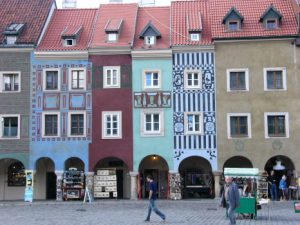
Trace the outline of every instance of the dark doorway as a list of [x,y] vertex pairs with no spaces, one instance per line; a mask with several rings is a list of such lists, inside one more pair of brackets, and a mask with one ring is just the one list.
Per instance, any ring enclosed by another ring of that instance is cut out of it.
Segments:
[[46,199],[56,199],[56,174],[53,172],[47,172],[46,189]]
[[123,198],[123,170],[116,170],[117,180],[117,186],[118,198]]

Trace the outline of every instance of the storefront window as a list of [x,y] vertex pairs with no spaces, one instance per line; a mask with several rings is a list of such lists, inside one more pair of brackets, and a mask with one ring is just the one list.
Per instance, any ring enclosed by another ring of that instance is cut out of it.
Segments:
[[25,186],[26,181],[25,174],[25,169],[22,163],[20,162],[15,162],[17,163],[12,163],[8,168],[8,186]]

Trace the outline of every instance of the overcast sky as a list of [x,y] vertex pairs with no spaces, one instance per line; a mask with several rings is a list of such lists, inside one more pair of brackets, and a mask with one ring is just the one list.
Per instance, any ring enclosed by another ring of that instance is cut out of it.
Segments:
[[[77,8],[98,8],[99,5],[101,0],[77,0]],[[157,6],[168,5],[170,5],[170,1],[172,0],[155,0]],[[61,8],[63,0],[56,0],[58,9],[59,8]],[[124,3],[136,2],[139,0],[123,0]]]

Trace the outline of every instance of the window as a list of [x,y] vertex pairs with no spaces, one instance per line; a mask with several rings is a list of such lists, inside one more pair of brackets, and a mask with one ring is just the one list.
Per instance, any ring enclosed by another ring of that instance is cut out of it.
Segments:
[[279,137],[289,137],[288,117],[288,113],[265,113],[265,136],[266,138]]
[[104,72],[104,81],[103,86],[104,84],[104,88],[120,88],[120,66],[115,66],[117,67],[105,67],[103,68]]
[[86,88],[86,70],[84,68],[80,69],[76,68],[77,69],[71,69],[70,72],[71,76],[70,81],[70,90],[85,90]]
[[47,91],[56,91],[60,90],[60,74],[59,70],[55,69],[45,69],[43,75],[44,80],[43,85],[44,90]]
[[189,112],[185,112],[184,122],[185,124],[185,133],[186,135],[193,134],[202,134],[203,132],[203,114],[201,113]]
[[184,85],[185,89],[200,89],[202,86],[202,76],[201,71],[195,70],[186,70],[184,73]]
[[276,29],[277,27],[277,20],[275,19],[269,19],[267,20],[266,21],[266,29]]
[[227,120],[228,134],[228,138],[251,138],[251,119],[250,114],[246,113],[231,113],[227,115]]
[[248,91],[249,89],[249,75],[248,69],[228,69],[227,72],[227,91]]
[[60,116],[59,112],[43,112],[42,122],[43,128],[43,136],[46,137],[56,137],[60,136]]
[[74,39],[66,39],[64,40],[65,46],[75,46],[76,44],[76,40]]
[[7,178],[8,186],[25,186],[26,182],[25,168],[21,162],[14,162],[16,163],[12,163],[8,168]]
[[231,31],[235,31],[239,30],[239,21],[234,21],[230,20],[232,21],[228,21],[228,30]]
[[264,71],[264,87],[265,91],[270,90],[285,90],[287,89],[286,84],[286,69],[284,68],[265,68]]
[[85,136],[86,134],[86,113],[84,112],[78,111],[80,112],[69,112],[69,130],[68,135],[73,137],[76,136]]
[[6,43],[7,45],[11,45],[15,44],[17,40],[17,36],[6,36]]
[[147,89],[151,89],[156,88],[156,89],[161,87],[160,71],[144,71],[144,88]]
[[150,110],[142,110],[141,113],[141,128],[142,126],[141,132],[142,136],[160,136],[164,135],[163,116],[163,111],[161,110],[156,110],[152,109]]
[[120,112],[102,112],[102,128],[103,126],[102,133],[102,137],[103,139],[118,138],[122,138],[122,113]]
[[0,115],[1,129],[0,133],[0,137],[4,139],[18,139],[20,135],[20,125],[19,127],[20,121],[20,116],[18,115]]
[[145,39],[145,44],[148,45],[154,45],[155,43],[155,41],[156,37],[154,36],[146,36]]
[[1,72],[0,74],[1,84],[0,82],[1,92],[20,92],[20,79],[21,75],[20,72]]
[[199,41],[200,39],[200,34],[196,33],[191,33],[190,36],[191,41]]
[[116,33],[108,33],[108,41],[111,42],[116,42],[118,39],[118,34]]

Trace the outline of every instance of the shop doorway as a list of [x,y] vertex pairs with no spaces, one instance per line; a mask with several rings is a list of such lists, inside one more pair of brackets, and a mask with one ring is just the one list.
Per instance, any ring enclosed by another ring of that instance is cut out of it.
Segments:
[[179,168],[179,172],[183,180],[183,187],[182,192],[183,198],[214,198],[214,182],[211,165],[210,165],[209,161],[201,157],[196,156],[192,156],[185,159],[180,163]]
[[242,156],[236,156],[229,158],[224,164],[223,169],[224,171],[224,168],[253,168],[252,162],[247,158]]
[[168,182],[168,174],[169,168],[167,163],[165,159],[160,156],[156,155],[152,155],[144,158],[141,162],[139,168],[139,175],[138,192],[139,198],[148,198],[149,194],[149,190],[146,178],[148,174],[149,175],[152,175],[158,186],[158,190],[157,197],[161,199],[165,199],[168,198],[168,189],[169,191]]
[[46,185],[46,199],[50,200],[52,199],[56,199],[56,174],[53,172],[47,172]]
[[98,162],[94,168],[95,175],[97,175],[97,170],[110,169],[115,169],[116,171],[117,192],[117,198],[122,199],[129,199],[130,197],[130,178],[129,171],[128,167],[125,162],[117,158],[113,157],[108,157],[110,158],[106,158],[99,161]]
[[65,162],[65,171],[70,170],[70,168],[73,169],[71,168],[76,168],[77,171],[83,171],[84,173],[84,163],[81,159],[76,157],[74,157],[67,159]]

